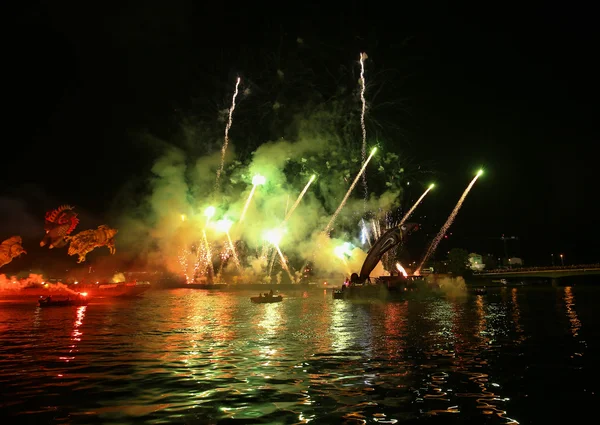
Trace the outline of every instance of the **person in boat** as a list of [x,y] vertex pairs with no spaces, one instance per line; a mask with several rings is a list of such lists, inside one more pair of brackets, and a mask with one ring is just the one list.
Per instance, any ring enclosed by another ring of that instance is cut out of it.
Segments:
[[271,297],[273,296],[273,290],[271,289],[268,296]]

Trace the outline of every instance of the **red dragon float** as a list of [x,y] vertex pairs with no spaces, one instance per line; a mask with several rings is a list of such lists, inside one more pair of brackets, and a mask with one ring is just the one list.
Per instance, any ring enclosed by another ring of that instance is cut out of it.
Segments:
[[27,253],[22,246],[22,238],[19,236],[13,236],[3,241],[0,245],[0,267],[1,267],[9,263],[15,258],[21,255]]
[[67,238],[79,223],[79,221],[73,207],[68,205],[63,205],[52,211],[47,212],[45,216],[45,224],[44,226],[46,233],[40,244],[42,247],[48,244],[50,249],[55,248],[61,248],[67,245]]
[[68,255],[79,255],[78,263],[85,261],[86,255],[97,247],[107,246],[109,249],[111,254],[114,254],[116,250],[115,245],[114,238],[118,231],[106,225],[102,225],[95,229],[91,229],[80,232],[73,236],[67,236],[65,241],[70,242],[68,250]]

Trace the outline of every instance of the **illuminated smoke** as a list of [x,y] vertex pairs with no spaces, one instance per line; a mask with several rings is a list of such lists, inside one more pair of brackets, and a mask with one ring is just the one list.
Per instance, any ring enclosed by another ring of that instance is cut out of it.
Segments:
[[484,171],[480,170],[467,187],[450,215],[431,244],[422,260],[414,274],[416,275],[420,275],[420,271],[425,263],[435,251],[439,243],[455,219],[463,203],[471,189],[474,185],[478,178]]
[[348,242],[344,242],[343,244],[338,246],[334,249],[334,253],[336,257],[340,259],[344,265],[347,274],[351,273],[348,262],[346,258],[352,258],[352,245]]
[[60,294],[61,293],[78,294],[78,292],[71,289],[63,283],[57,282],[56,283],[46,282],[43,275],[30,273],[28,277],[19,279],[16,276],[10,277],[0,273],[0,296],[5,292],[19,292],[30,286],[34,286],[43,285],[43,289],[48,292]]
[[347,192],[339,206],[331,218],[324,231],[324,233],[328,234],[332,226],[340,212],[343,208],[346,203],[348,198],[356,185],[359,179],[364,172],[369,162],[375,153],[378,148],[373,148],[369,156],[364,163]]
[[124,274],[122,273],[117,273],[112,276],[111,281],[113,283],[118,283],[125,282],[126,280],[126,278]]
[[229,132],[232,125],[232,119],[233,115],[236,105],[235,101],[238,94],[238,90],[241,79],[238,76],[236,83],[234,95],[233,95],[231,108],[229,110],[229,118],[225,130],[224,142],[222,147],[221,156],[221,162],[216,177],[215,192],[218,192],[219,189],[220,177],[223,171],[224,167],[225,156],[229,141]]
[[[360,95],[362,104],[361,117],[362,141],[361,153],[361,157],[363,162],[365,161],[366,153],[366,130],[365,121],[366,105],[365,94],[366,86],[364,74],[364,60],[368,58],[367,54],[363,52],[360,55],[360,60],[361,70],[360,75],[361,87],[361,91]],[[366,208],[366,202],[368,195],[368,190],[366,176],[366,172],[362,177],[365,195],[365,210]]]
[[434,184],[431,184],[419,198],[404,216],[398,225],[398,227],[401,227],[411,215],[427,194],[434,186]]

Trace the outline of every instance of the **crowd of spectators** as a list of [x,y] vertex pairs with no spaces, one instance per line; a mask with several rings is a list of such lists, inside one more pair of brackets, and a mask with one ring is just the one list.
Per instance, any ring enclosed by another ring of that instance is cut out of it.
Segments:
[[[600,268],[600,263],[595,264],[576,265],[556,266],[530,267],[524,267],[518,266],[498,268],[497,269],[483,270],[478,273],[505,273],[509,271],[532,271],[555,270],[567,270],[572,269],[583,270],[596,269]],[[474,274],[478,274],[477,272]]]

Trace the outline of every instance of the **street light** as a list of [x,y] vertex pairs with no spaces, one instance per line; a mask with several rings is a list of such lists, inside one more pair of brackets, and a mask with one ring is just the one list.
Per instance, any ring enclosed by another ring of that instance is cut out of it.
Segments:
[[552,266],[555,266],[554,258],[554,254],[552,252],[551,256],[551,260]]
[[561,254],[560,253],[561,265],[564,266],[564,256],[565,255]]

